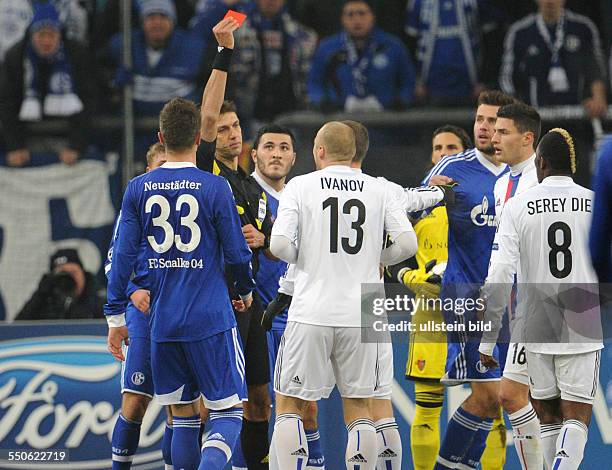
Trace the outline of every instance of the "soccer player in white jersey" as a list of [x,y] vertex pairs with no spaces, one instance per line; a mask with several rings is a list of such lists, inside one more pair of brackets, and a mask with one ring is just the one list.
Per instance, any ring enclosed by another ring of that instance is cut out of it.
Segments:
[[[522,282],[519,286],[519,308],[523,324],[521,328],[525,345],[531,393],[543,430],[544,458],[549,469],[558,470],[578,469],[583,457],[598,379],[601,350],[603,346],[601,335],[601,322],[597,297],[597,279],[588,257],[588,231],[590,224],[593,192],[574,183],[571,177],[575,171],[575,152],[571,136],[563,129],[554,129],[544,136],[538,148],[535,163],[540,184],[509,200],[504,209],[497,236],[499,247],[490,267],[488,280],[482,294],[489,300],[485,317],[496,329],[500,327],[499,306],[507,303],[513,282],[513,274],[519,270]],[[491,356],[485,356],[484,364],[494,365]],[[569,300],[578,305],[566,306]]]
[[[283,192],[271,239],[271,251],[278,257],[296,265],[295,291],[275,370],[275,390],[277,394],[277,414],[271,454],[283,470],[300,470],[309,457],[301,417],[306,401],[316,401],[323,397],[327,387],[323,372],[331,361],[337,386],[343,399],[345,420],[349,434],[346,455],[347,468],[375,469],[377,459],[377,438],[368,399],[373,398],[377,380],[377,344],[361,342],[361,284],[382,284],[378,265],[395,263],[414,254],[417,246],[413,228],[386,183],[349,168],[355,153],[355,138],[351,128],[339,122],[330,122],[323,126],[316,135],[312,151],[318,171],[292,179]],[[384,231],[392,238],[393,245],[381,251]]]
[[[505,174],[495,183],[494,192],[496,216],[499,222],[505,203],[511,198],[538,184],[535,165],[535,146],[541,133],[541,120],[537,111],[531,106],[521,103],[505,105],[498,110],[492,142],[497,160],[508,165],[511,171]],[[500,401],[504,409],[508,414],[512,425],[516,452],[523,469],[542,469],[543,461],[539,421],[529,399],[529,384],[524,344],[508,343],[508,337],[497,343],[500,350],[500,363],[503,368],[500,391]],[[493,356],[493,350],[498,338],[485,331],[479,349],[482,355]],[[511,323],[517,313],[515,309],[516,287],[514,287],[512,300],[507,307],[508,316]],[[493,243],[491,264],[497,254],[498,243],[497,236]],[[521,282],[520,272],[516,272],[517,282]]]

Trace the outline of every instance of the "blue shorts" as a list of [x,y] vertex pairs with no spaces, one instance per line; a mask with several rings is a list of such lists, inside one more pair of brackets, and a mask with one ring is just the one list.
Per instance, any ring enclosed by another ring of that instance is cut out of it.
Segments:
[[244,357],[237,329],[233,328],[200,341],[186,342],[151,342],[151,356],[156,398],[161,405],[184,404],[196,401],[201,396],[206,407],[211,410],[223,410],[241,403],[246,397]]
[[274,381],[274,373],[276,360],[278,353],[279,348],[284,331],[285,330],[277,330],[273,329],[267,332],[268,346],[268,352],[270,368],[270,381],[272,385]]
[[121,393],[128,392],[147,396],[152,398],[154,393],[153,378],[151,367],[151,342],[149,337],[136,337],[130,339],[129,346],[124,346],[123,351],[126,360],[122,363],[121,380]]
[[[484,368],[480,361],[479,342],[468,341],[466,342],[448,342],[446,368],[446,372],[440,381],[446,385],[456,385],[469,382],[484,381],[491,381],[500,380],[501,374],[500,368],[490,369]],[[494,347],[493,356],[499,363],[499,355],[498,346]]]

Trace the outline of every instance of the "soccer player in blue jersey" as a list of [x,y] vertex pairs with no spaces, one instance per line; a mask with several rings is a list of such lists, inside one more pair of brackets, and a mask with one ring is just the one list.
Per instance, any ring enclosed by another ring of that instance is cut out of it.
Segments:
[[[188,470],[225,468],[242,427],[241,401],[246,397],[243,354],[231,305],[243,312],[251,305],[254,285],[250,265],[251,253],[243,237],[230,188],[224,179],[201,171],[195,167],[196,149],[200,141],[201,115],[195,104],[177,97],[166,104],[160,114],[159,141],[165,145],[167,162],[158,169],[129,181],[124,197],[113,254],[113,267],[109,272],[108,301],[105,307],[109,329],[108,343],[110,352],[119,360],[124,360],[122,345],[129,340],[125,314],[127,300],[126,290],[144,239],[150,291],[151,360],[155,397],[161,405],[171,405],[173,421],[172,458],[175,468]],[[200,396],[210,412],[211,431],[200,452],[198,441],[200,422],[198,406]],[[232,272],[239,299],[230,300],[224,276],[225,266]]]
[[[126,294],[130,300],[126,312],[126,321],[129,338],[129,347],[125,346],[123,353],[126,360],[122,363],[121,380],[121,389],[122,397],[121,412],[116,421],[112,437],[112,470],[129,470],[138,447],[142,420],[154,392],[153,387],[150,358],[150,341],[149,318],[142,313],[149,313],[150,303],[150,292],[146,277],[147,268],[145,259],[138,259],[134,277],[130,280]],[[165,163],[165,150],[163,145],[158,142],[150,147],[146,156],[147,165],[146,172],[152,171]],[[172,429],[169,422],[166,428],[162,442],[162,450],[167,468],[171,461],[169,454],[172,435]],[[108,276],[112,268],[112,256],[117,230],[116,226],[105,264],[105,272]]]
[[[498,91],[493,90],[480,93],[474,126],[474,140],[476,147],[460,154],[444,158],[434,167],[424,181],[431,184],[436,182],[437,175],[445,175],[460,184],[455,189],[455,204],[447,208],[449,223],[448,250],[448,262],[442,285],[440,297],[444,300],[449,299],[456,305],[466,299],[478,299],[478,289],[486,277],[496,225],[493,189],[498,178],[508,171],[506,166],[496,161],[492,140],[498,109],[502,106],[514,103],[513,98]],[[448,351],[445,376],[442,380],[447,386],[470,382],[472,392],[454,414],[448,426],[435,469],[462,468],[476,468],[481,458],[494,419],[500,416],[499,389],[500,369],[487,369],[479,363],[478,340],[469,340],[465,332],[451,332],[448,336]],[[466,326],[475,320],[475,310],[467,308],[462,311],[444,310],[446,322]],[[494,354],[499,354],[496,347]]]

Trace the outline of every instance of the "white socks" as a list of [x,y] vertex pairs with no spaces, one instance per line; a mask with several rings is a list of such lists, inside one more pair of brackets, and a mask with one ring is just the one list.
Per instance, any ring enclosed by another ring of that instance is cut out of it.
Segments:
[[276,464],[283,470],[292,470],[303,469],[307,466],[308,460],[308,445],[301,417],[297,414],[286,413],[277,416],[274,428],[273,438],[273,442],[270,449],[270,463],[272,466]]
[[395,418],[386,418],[376,421],[375,426],[378,444],[378,454],[376,470],[401,470],[402,452],[402,448],[401,439]]
[[348,437],[347,447],[345,456],[346,462],[346,468],[350,470],[375,470],[378,455],[377,448],[377,439],[376,430],[371,419],[358,419],[347,425]]
[[557,438],[563,425],[560,423],[553,424],[541,424],[541,436],[544,460],[546,465],[547,470],[552,470],[552,467],[556,452],[556,444]]
[[556,454],[553,463],[554,470],[577,470],[583,458],[584,450],[587,441],[588,431],[587,426],[583,423],[577,420],[566,420],[557,439]]
[[540,436],[540,423],[535,411],[530,403],[518,411],[509,415],[509,419],[512,425],[514,442],[516,451],[523,470],[541,470],[543,467],[543,449],[542,440]]

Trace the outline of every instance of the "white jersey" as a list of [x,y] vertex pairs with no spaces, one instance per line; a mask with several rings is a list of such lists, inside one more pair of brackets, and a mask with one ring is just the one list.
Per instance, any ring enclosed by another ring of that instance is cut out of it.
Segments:
[[384,231],[394,240],[402,233],[414,231],[405,212],[399,205],[388,184],[346,166],[334,165],[321,170],[293,178],[286,186],[280,201],[277,217],[272,232],[272,236],[282,235],[295,242],[299,249],[295,270],[294,295],[288,314],[288,320],[316,325],[340,327],[361,327],[361,284],[382,284],[379,272]]
[[411,188],[404,188],[398,184],[388,180],[383,177],[377,177],[377,179],[385,183],[393,193],[397,199],[400,206],[407,212],[417,212],[434,206],[441,202],[444,198],[444,192],[440,187],[434,186],[430,186]]
[[[597,293],[597,278],[590,262],[588,247],[588,231],[591,224],[593,192],[576,184],[569,177],[553,176],[544,179],[542,183],[509,200],[504,209],[498,231],[498,252],[489,270],[490,287],[512,285],[514,275],[519,265],[523,283],[519,287],[525,324],[522,340],[530,352],[549,354],[572,354],[594,351],[603,347],[601,340],[601,323]],[[562,339],[557,342],[551,342],[551,338]]]

